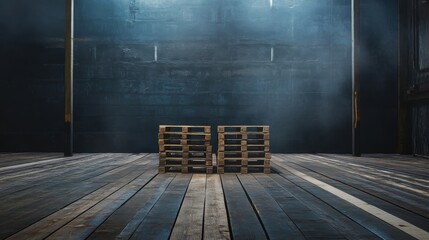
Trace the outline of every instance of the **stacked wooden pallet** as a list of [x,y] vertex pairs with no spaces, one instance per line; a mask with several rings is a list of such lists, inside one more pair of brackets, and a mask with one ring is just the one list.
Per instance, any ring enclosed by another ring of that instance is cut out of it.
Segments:
[[192,126],[170,125],[161,125],[159,128],[158,138],[159,148],[159,173],[163,173],[179,169],[183,173],[187,173],[191,170],[203,169],[207,173],[213,173],[212,154],[212,146],[210,145],[211,135],[211,130],[210,126]]
[[218,169],[218,173],[225,173],[225,169],[230,170],[240,169],[240,173],[248,173],[249,170],[259,170],[265,173],[270,173],[270,161],[271,157],[270,153],[269,132],[269,126],[218,126],[218,163],[217,161]]

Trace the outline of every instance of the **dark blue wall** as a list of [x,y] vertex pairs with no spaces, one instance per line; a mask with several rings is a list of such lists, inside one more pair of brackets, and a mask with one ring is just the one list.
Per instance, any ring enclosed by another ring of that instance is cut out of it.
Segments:
[[394,0],[361,0],[361,78],[361,89],[362,93],[361,100],[361,111],[362,149],[366,152],[394,152],[397,146],[398,110],[397,102],[398,62],[398,1]]
[[33,1],[15,0],[0,1],[0,142],[0,151],[62,151],[63,145],[63,124],[64,118],[63,95],[64,49],[63,45],[64,27],[64,5],[62,1],[48,0]]
[[[350,152],[351,136],[351,69],[350,0],[274,0],[271,8],[269,0],[76,0],[75,99],[75,145],[77,151],[86,152],[152,152],[157,151],[157,125],[162,124],[205,124],[215,126],[221,124],[271,124],[273,152]],[[63,32],[62,4],[57,1],[41,0],[36,5],[32,1],[9,0],[0,2],[0,26],[6,34],[1,36],[1,90],[0,151],[62,151],[63,97],[63,43],[61,39]],[[363,107],[362,112],[364,151],[394,152],[396,142],[396,90],[395,73],[397,10],[394,1],[364,0],[362,34],[365,54],[363,54]],[[155,45],[157,49],[157,61],[154,55]]]

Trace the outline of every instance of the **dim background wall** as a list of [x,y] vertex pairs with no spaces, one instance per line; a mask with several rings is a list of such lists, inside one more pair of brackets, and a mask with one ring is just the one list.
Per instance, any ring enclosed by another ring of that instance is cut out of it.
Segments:
[[[267,124],[271,126],[271,143],[273,152],[350,152],[351,138],[351,67],[350,0],[273,0],[272,8],[268,0],[76,0],[75,49],[75,145],[78,152],[157,152],[157,128],[159,124],[201,124],[215,126],[222,124]],[[63,24],[63,1],[43,0],[37,1],[5,0],[0,3],[1,52],[0,91],[0,151],[61,151],[63,142]],[[394,152],[396,141],[397,8],[396,1],[362,0],[362,120],[364,152]],[[155,46],[158,54],[155,60]]]
[[[414,7],[411,11],[411,15],[410,17],[413,21],[413,26],[408,37],[412,42],[410,50],[410,53],[409,70],[408,87],[419,88],[424,86],[429,87],[429,1],[414,1]],[[411,133],[413,153],[429,156],[429,103],[427,99],[426,101],[414,102],[411,103]],[[412,6],[412,0],[408,3]]]
[[62,151],[63,145],[63,94],[64,50],[63,43],[64,29],[64,3],[60,1],[51,1],[43,0],[39,1],[5,0],[0,2],[0,146],[0,151]]
[[395,152],[398,137],[397,130],[398,107],[397,103],[398,59],[398,1],[392,0],[361,0],[361,92],[361,118],[362,146],[363,152]]

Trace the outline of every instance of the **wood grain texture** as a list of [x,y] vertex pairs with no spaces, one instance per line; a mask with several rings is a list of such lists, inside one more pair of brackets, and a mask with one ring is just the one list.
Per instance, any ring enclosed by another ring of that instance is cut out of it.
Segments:
[[168,239],[170,235],[185,194],[192,175],[185,174],[181,174],[176,176],[172,183],[168,187],[161,197],[142,222],[132,236],[131,239]]
[[[349,238],[353,238],[352,236],[344,235],[334,228],[326,218],[326,216],[332,216],[332,214],[323,212],[328,209],[314,209],[313,205],[305,204],[308,202],[301,201],[300,197],[296,192],[296,188],[293,195],[290,191],[293,186],[282,186],[272,179],[271,176],[264,175],[260,175],[254,178],[263,186],[270,196],[272,196],[281,208],[307,239],[317,238],[326,239],[340,239],[344,237]],[[337,221],[340,220],[336,217],[331,220]],[[343,232],[347,229],[339,227]],[[354,227],[354,231],[358,232],[358,229]],[[318,201],[308,200],[314,203]]]
[[222,183],[224,191],[230,223],[231,227],[231,233],[234,239],[268,239],[261,224],[258,219],[258,217],[247,198],[246,194],[237,177],[235,174],[228,174],[226,175],[222,175]]
[[150,170],[147,172],[140,173],[136,178],[131,174],[127,175],[133,180],[119,190],[115,192],[102,201],[97,204],[69,223],[48,237],[48,239],[61,239],[64,235],[74,239],[81,239],[86,238],[103,222],[118,208],[128,200],[145,185],[156,175],[156,171]]
[[206,189],[206,174],[194,174],[191,180],[189,185],[183,202],[178,216],[175,223],[170,239],[176,240],[183,239],[202,239],[203,233],[204,207],[205,203]]
[[[294,174],[287,170],[289,162],[285,159],[285,160],[280,166],[281,175],[288,179],[293,178],[295,182],[307,190],[339,211],[346,213],[346,217],[347,216],[366,228],[381,238],[389,238],[412,239],[412,237],[407,234],[403,232],[399,229],[385,222],[373,215],[367,212],[365,212],[348,202],[335,195],[320,188],[314,185],[301,177],[295,178],[295,174]],[[310,174],[309,175],[318,179],[322,179],[314,172],[309,172],[301,168],[296,168],[300,171]],[[295,162],[297,158],[293,158]],[[292,165],[295,167],[297,165]],[[342,183],[336,182],[340,184]]]
[[[373,208],[394,220],[404,220],[408,223],[425,231],[429,231],[427,214],[427,177],[425,171],[429,163],[418,158],[395,155],[378,155],[364,156],[358,159],[347,155],[273,154],[273,174],[185,174],[177,173],[157,174],[158,154],[79,154],[67,159],[55,157],[55,154],[26,154],[0,154],[0,161],[9,162],[10,158],[23,160],[0,170],[0,238],[19,239],[131,239],[266,239],[304,238],[309,239],[411,239],[411,235],[384,221],[366,210]],[[353,196],[355,204],[364,201],[368,206],[357,206],[347,201],[346,195]],[[340,195],[329,192],[321,182],[335,188]]]
[[219,175],[214,175],[212,174],[207,176],[206,198],[205,202],[204,225],[204,239],[208,240],[213,239],[231,239],[228,223],[227,214],[221,180]]
[[133,233],[149,212],[174,178],[176,174],[161,174],[163,175],[158,175],[132,198],[123,205],[104,222],[100,225],[88,239],[114,239],[112,238],[126,239],[130,238]]
[[253,175],[237,175],[246,192],[249,197],[252,204],[255,210],[258,214],[267,233],[269,239],[284,239],[288,238],[297,239],[304,239],[303,235],[291,220],[282,210],[278,204],[265,190],[263,186],[257,181]]

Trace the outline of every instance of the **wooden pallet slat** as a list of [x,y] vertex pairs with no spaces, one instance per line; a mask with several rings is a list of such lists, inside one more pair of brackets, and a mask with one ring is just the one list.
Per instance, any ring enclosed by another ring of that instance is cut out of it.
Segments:
[[166,133],[158,133],[158,139],[161,140],[188,140],[192,141],[192,140],[196,141],[197,140],[201,140],[210,141],[211,139],[211,134],[209,133],[174,133],[168,132]]
[[204,145],[200,146],[178,145],[168,145],[163,144],[159,145],[159,152],[193,152],[197,153],[200,152],[211,153],[212,151],[212,146],[206,146]]
[[250,125],[230,125],[228,126],[218,126],[218,133],[237,132],[267,132],[265,133],[269,132],[269,126]]
[[218,139],[218,142],[219,146],[250,146],[254,147],[261,146],[268,147],[270,146],[270,142],[269,139],[249,139],[245,140],[239,139]]
[[159,155],[160,159],[204,159],[211,160],[212,158],[212,153],[210,152],[160,152]]
[[210,146],[210,140],[200,139],[159,139],[158,142],[159,145],[170,146]]
[[238,159],[233,160],[225,159],[227,160],[223,159],[218,159],[218,166],[240,166],[245,165],[242,161],[244,160]]
[[263,145],[257,146],[247,145],[243,145],[239,144],[241,145],[219,145],[218,147],[218,151],[221,152],[241,152],[246,151],[250,153],[253,152],[255,153],[260,152],[269,152],[271,147]]
[[200,133],[210,133],[211,131],[211,127],[209,126],[191,126],[173,125],[160,125],[159,128],[159,132],[172,132],[191,133],[195,133],[193,132]]

